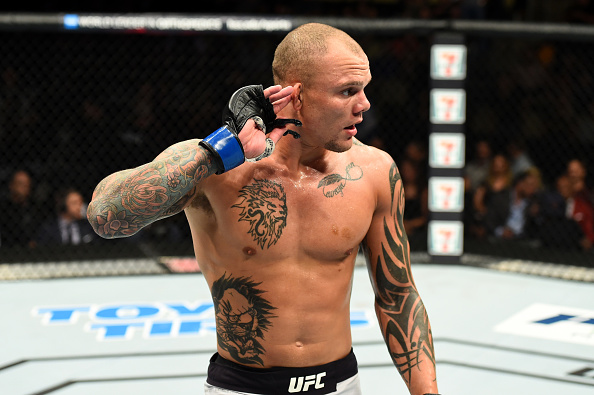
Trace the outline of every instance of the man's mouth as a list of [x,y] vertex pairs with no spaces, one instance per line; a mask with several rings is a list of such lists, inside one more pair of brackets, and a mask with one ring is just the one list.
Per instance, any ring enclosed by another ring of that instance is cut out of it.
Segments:
[[354,124],[349,126],[348,126],[343,129],[352,136],[354,136],[357,132],[356,126]]

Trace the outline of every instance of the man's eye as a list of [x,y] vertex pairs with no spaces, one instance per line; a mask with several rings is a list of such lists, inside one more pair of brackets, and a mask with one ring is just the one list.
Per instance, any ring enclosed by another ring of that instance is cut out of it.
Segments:
[[351,96],[353,94],[353,90],[349,88],[350,89],[347,89],[341,92],[343,94],[341,95],[347,96]]

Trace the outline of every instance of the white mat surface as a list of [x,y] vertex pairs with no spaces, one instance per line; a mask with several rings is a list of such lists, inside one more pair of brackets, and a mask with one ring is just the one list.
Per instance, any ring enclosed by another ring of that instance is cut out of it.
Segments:
[[[186,274],[0,282],[0,309],[2,316],[0,327],[0,393],[9,395],[32,394],[86,395],[103,394],[201,394],[208,360],[216,348],[210,296],[201,274]],[[435,341],[440,392],[445,395],[526,395],[590,395],[594,393],[594,284],[553,279],[460,266],[439,266],[426,264],[413,266],[413,273],[431,319]],[[352,316],[354,347],[359,363],[364,393],[369,395],[408,394],[405,385],[389,359],[373,311],[373,296],[365,267],[356,267],[352,300]]]

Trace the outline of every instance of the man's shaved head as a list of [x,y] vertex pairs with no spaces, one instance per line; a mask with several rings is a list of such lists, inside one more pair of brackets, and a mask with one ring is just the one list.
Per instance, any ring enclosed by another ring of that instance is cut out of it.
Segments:
[[328,25],[317,23],[309,23],[300,26],[287,34],[287,35],[277,47],[272,65],[273,76],[275,84],[287,85],[299,81],[305,81],[309,79],[313,63],[328,52],[328,47],[330,40],[337,40],[345,45],[348,49],[357,54],[364,54],[363,50],[359,44],[346,33]]

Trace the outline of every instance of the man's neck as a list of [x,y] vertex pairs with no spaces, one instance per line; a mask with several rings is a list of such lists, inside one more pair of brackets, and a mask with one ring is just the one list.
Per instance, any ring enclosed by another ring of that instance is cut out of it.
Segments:
[[309,145],[307,140],[295,139],[291,136],[287,135],[280,140],[277,145],[273,156],[277,162],[286,166],[290,172],[298,172],[302,171],[304,167],[312,168],[323,173],[328,166],[328,158],[332,153],[322,147]]

